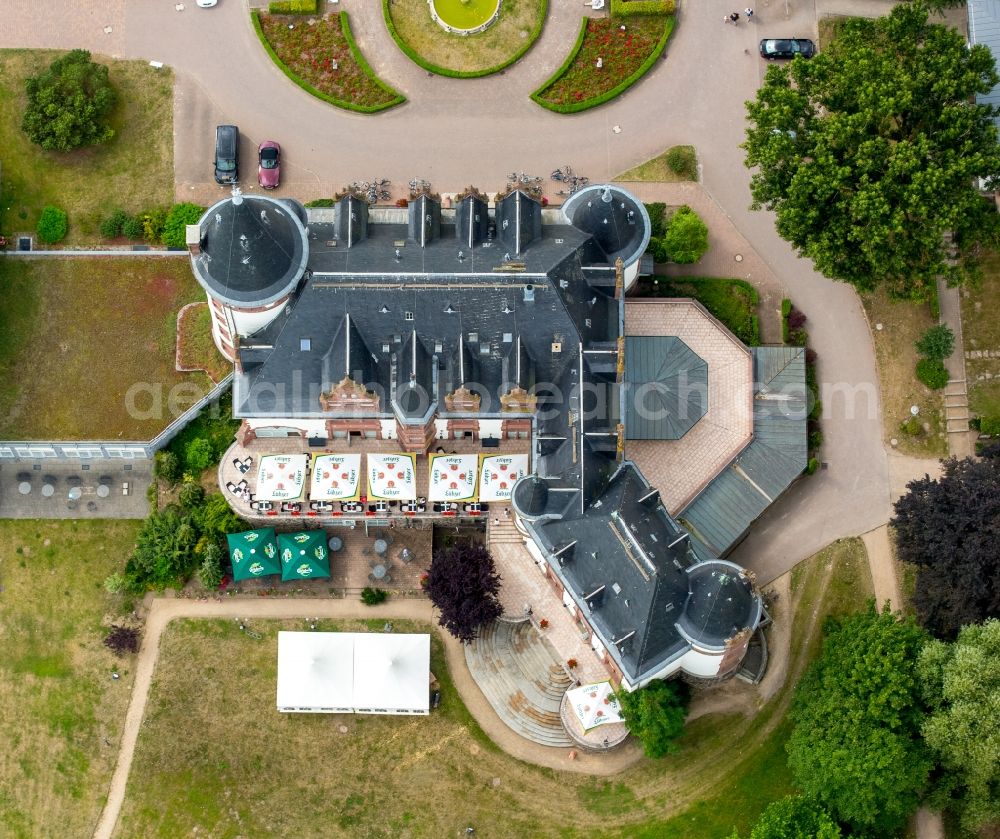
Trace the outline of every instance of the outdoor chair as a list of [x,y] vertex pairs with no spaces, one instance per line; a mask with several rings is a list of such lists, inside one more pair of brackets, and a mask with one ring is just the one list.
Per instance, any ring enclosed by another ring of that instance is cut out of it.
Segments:
[[393,581],[391,574],[387,573],[383,576],[381,582],[386,583],[392,583]]

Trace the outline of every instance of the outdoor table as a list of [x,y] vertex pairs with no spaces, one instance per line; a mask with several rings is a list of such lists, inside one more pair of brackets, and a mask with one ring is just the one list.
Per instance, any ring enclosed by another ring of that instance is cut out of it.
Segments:
[[329,539],[328,544],[330,551],[334,552],[339,551],[343,545],[342,538],[334,536]]
[[26,481],[19,482],[18,490],[20,494],[25,495],[30,494],[31,490],[31,486],[30,482]]
[[400,560],[405,563],[409,563],[414,558],[414,554],[408,548],[404,548],[400,551],[399,556]]
[[96,492],[97,496],[103,498],[108,497],[110,493],[110,489],[107,485],[102,483],[96,488]]
[[68,496],[70,500],[78,500],[82,495],[82,489],[78,486],[74,486],[69,489]]
[[376,564],[372,569],[372,575],[376,580],[382,579],[386,576],[387,570],[386,566],[382,564]]
[[42,496],[47,498],[54,496],[55,488],[53,484],[47,484],[49,483],[43,485],[41,492]]
[[382,555],[387,551],[388,547],[388,542],[384,539],[376,539],[374,543],[373,548],[376,554]]

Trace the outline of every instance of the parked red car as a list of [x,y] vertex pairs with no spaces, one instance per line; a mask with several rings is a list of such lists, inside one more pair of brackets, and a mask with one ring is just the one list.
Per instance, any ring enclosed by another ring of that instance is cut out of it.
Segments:
[[280,182],[280,147],[278,143],[269,140],[261,143],[258,149],[259,164],[258,169],[258,179],[260,186],[266,189],[272,189],[278,187]]

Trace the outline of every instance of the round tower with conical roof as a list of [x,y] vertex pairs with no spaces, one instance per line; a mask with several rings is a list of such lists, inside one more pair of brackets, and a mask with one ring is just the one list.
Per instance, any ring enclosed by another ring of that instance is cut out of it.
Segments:
[[220,352],[231,361],[235,360],[240,339],[258,332],[278,316],[304,276],[309,254],[306,210],[297,201],[245,195],[235,188],[232,195],[209,208],[197,224],[187,226],[187,243],[195,276],[206,292],[212,316],[213,337]]

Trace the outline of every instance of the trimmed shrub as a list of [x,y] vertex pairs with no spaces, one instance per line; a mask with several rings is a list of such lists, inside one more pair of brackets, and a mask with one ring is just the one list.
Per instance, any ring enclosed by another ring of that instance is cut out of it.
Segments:
[[113,625],[102,643],[111,650],[120,657],[126,653],[134,654],[138,652],[140,644],[140,638],[138,629],[119,625]]
[[979,418],[979,429],[981,433],[991,436],[991,437],[1000,435],[1000,417],[993,416]]
[[144,230],[142,221],[139,217],[131,216],[127,216],[122,225],[122,235],[131,240],[137,240],[143,238]]
[[663,239],[664,246],[672,262],[680,264],[690,264],[698,261],[708,249],[708,231],[707,226],[690,206],[683,205],[674,212],[669,219]]
[[787,319],[791,311],[792,307],[792,303],[790,299],[784,298],[781,303],[781,314],[783,318]]
[[692,181],[697,180],[697,159],[693,146],[675,146],[669,149],[666,156],[666,162],[669,169],[676,175]]
[[375,606],[385,601],[388,597],[388,592],[380,588],[365,587],[362,591],[361,595],[361,599],[364,604],[370,606]]
[[186,244],[186,225],[191,224],[196,224],[204,213],[205,208],[192,203],[179,203],[173,205],[167,214],[164,225],[162,240],[164,245],[169,248],[184,248]]
[[152,244],[160,241],[163,235],[168,211],[166,207],[156,207],[145,212],[138,216],[142,223],[142,238],[146,241]]
[[213,461],[215,455],[214,448],[210,440],[203,438],[196,438],[189,443],[185,450],[185,470],[194,475],[200,475]]
[[336,201],[332,198],[320,198],[304,203],[305,208],[328,208],[336,206]]
[[908,436],[915,437],[921,435],[923,432],[923,427],[920,419],[916,416],[912,416],[900,423],[900,431]]
[[799,329],[805,325],[807,318],[805,314],[793,306],[792,306],[787,316],[787,318],[789,329]]
[[100,223],[99,230],[101,236],[106,239],[114,239],[121,235],[123,225],[128,218],[127,212],[121,208],[117,208],[112,213]]
[[270,14],[315,14],[317,11],[317,0],[277,0],[269,3],[268,10]]
[[669,261],[669,256],[663,238],[651,238],[647,250],[653,257],[655,263],[664,263]]
[[813,457],[808,460],[807,465],[804,471],[806,475],[813,475],[819,468],[820,464],[817,458]]
[[662,202],[653,202],[644,204],[650,219],[651,224],[650,233],[651,239],[658,239],[662,237],[666,230],[666,204]]
[[943,388],[947,385],[949,378],[949,374],[943,363],[940,359],[923,358],[918,361],[916,368],[916,374],[918,379],[929,388],[933,390],[938,390]]
[[813,451],[817,450],[822,446],[823,440],[823,433],[819,429],[808,433],[808,450]]
[[939,324],[926,330],[921,337],[915,344],[916,348],[920,355],[927,359],[943,360],[951,355],[954,349],[955,337],[953,331],[946,324]]
[[803,329],[789,329],[787,339],[787,343],[793,346],[802,347],[806,346],[808,339],[808,332]]
[[180,479],[182,475],[182,470],[180,461],[177,455],[173,452],[169,450],[164,450],[156,453],[154,463],[155,476],[162,479],[172,485],[177,483]]
[[621,16],[667,14],[672,14],[675,10],[675,0],[611,0],[611,13],[613,17]]
[[65,237],[68,231],[68,219],[65,211],[53,206],[46,206],[42,211],[36,229],[36,233],[40,241],[47,244],[59,242]]

